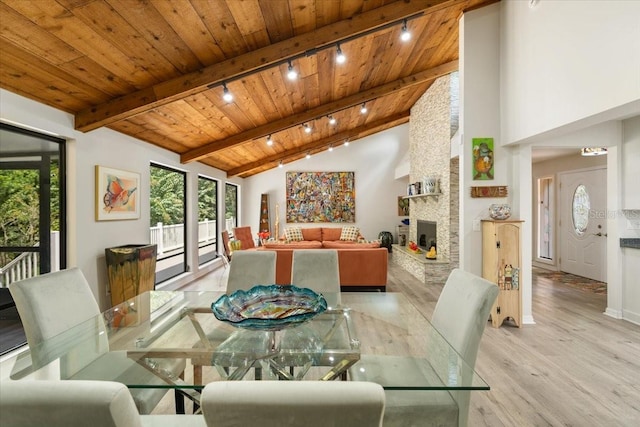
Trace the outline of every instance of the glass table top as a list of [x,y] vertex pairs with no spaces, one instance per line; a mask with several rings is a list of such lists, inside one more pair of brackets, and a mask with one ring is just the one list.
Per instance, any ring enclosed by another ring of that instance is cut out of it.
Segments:
[[[150,291],[117,306],[29,349],[17,359],[11,374],[11,379],[94,379],[119,381],[132,388],[160,388],[201,389],[207,382],[221,380],[281,379],[296,380],[331,380],[337,378],[376,382],[389,390],[488,390],[489,386],[468,365],[406,297],[398,293],[353,292],[336,294],[324,293],[329,308],[305,324],[278,331],[251,331],[238,328],[216,319],[210,307],[224,292],[176,291]],[[197,369],[187,369],[183,378],[177,377],[168,367],[178,361],[185,361]],[[147,372],[154,375],[140,375],[141,367]]]

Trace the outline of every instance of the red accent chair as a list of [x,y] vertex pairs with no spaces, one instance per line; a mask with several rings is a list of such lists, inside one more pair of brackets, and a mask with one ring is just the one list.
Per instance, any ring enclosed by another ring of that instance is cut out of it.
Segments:
[[241,249],[244,250],[254,248],[256,247],[252,231],[250,226],[244,226],[242,227],[237,227],[233,228],[234,236],[235,240],[240,240],[242,243]]

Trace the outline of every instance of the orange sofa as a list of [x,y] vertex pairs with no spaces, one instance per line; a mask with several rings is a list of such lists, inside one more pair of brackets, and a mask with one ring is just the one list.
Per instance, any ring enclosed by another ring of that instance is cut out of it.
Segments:
[[380,247],[379,242],[370,242],[366,243],[353,241],[340,241],[341,227],[316,227],[314,228],[303,228],[302,232],[304,240],[292,242],[281,241],[268,243],[256,250],[273,250],[277,252],[276,271],[276,284],[290,284],[293,251],[297,249],[337,249],[338,255],[341,287],[359,287],[386,290],[388,258],[388,249]]
[[[375,288],[385,291],[387,280],[387,268],[388,250],[385,248],[366,248],[362,249],[352,248],[347,249],[337,249],[338,255],[341,287],[352,287]],[[271,250],[276,251],[276,284],[291,284],[291,276],[292,258],[294,249],[290,248],[277,249],[260,247],[256,250]]]

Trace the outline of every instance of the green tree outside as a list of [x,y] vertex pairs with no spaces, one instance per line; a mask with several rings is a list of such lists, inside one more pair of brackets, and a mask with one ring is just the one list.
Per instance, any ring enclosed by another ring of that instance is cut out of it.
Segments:
[[150,169],[150,226],[155,226],[159,221],[167,225],[180,224],[184,224],[184,176],[183,174],[159,167],[151,166]]
[[198,182],[198,221],[211,220],[217,220],[217,181],[199,177]]
[[[40,201],[39,196],[39,171],[35,169],[6,169],[0,171],[0,244],[5,247],[24,246],[35,246],[40,242],[39,230]],[[60,228],[60,222],[59,165],[57,161],[53,161],[50,168],[51,230],[57,232]],[[0,265],[4,266],[19,254],[15,253],[1,252],[0,257]]]

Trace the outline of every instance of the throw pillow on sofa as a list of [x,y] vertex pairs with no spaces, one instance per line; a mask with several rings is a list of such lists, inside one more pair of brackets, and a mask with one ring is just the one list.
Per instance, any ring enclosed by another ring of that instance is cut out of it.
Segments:
[[303,237],[303,240],[308,241],[317,241],[321,242],[322,240],[322,228],[318,227],[313,227],[311,228],[301,228],[302,233]]
[[287,242],[301,241],[303,240],[303,236],[302,231],[300,227],[289,227],[285,229],[285,238]]
[[323,227],[322,230],[322,241],[338,241],[340,238],[342,230],[342,227]]
[[342,241],[352,241],[354,242],[358,240],[359,232],[359,228],[354,226],[344,226],[346,227],[342,227],[342,229],[340,239]]

